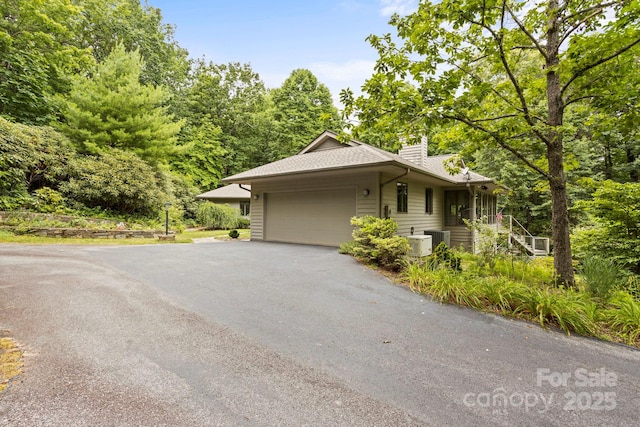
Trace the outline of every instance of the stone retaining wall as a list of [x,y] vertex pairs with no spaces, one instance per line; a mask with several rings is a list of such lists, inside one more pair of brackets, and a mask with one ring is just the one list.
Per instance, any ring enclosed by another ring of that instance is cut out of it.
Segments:
[[0,211],[0,221],[3,221],[12,216],[16,216],[28,219],[38,219],[43,218],[70,222],[70,221],[82,219],[88,223],[111,223],[116,224],[122,221],[118,220],[86,217],[79,218],[75,216],[56,214],[43,213],[24,211]]
[[8,229],[18,234],[29,234],[42,237],[75,238],[95,238],[114,239],[137,238],[154,238],[159,235],[164,233],[160,231],[148,230],[98,230],[86,229],[64,228],[41,228],[23,229],[19,230],[14,227],[2,227]]

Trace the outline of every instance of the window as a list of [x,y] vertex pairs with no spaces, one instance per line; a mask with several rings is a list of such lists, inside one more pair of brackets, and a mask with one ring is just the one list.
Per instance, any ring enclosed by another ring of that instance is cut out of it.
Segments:
[[463,219],[470,219],[469,196],[469,192],[466,190],[458,190],[456,191],[445,191],[445,226],[465,226]]
[[248,216],[250,213],[250,202],[246,201],[241,201],[240,204],[240,212],[242,216]]
[[425,213],[429,214],[433,214],[433,189],[431,188],[426,188],[425,191]]
[[482,221],[482,223],[491,224],[495,224],[496,220],[497,210],[497,199],[494,195],[490,194],[482,193],[478,193],[476,197],[476,217]]
[[397,182],[397,213],[408,213],[408,183]]

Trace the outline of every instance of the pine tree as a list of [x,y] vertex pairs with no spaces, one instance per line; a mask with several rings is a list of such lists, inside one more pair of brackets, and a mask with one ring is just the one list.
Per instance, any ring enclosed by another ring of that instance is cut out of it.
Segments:
[[78,76],[73,79],[71,91],[67,98],[59,97],[63,119],[53,125],[68,136],[77,146],[80,152],[88,154],[99,154],[109,147],[133,152],[149,163],[154,164],[164,162],[174,149],[174,144],[182,123],[173,120],[163,105],[168,96],[166,88],[140,84],[140,78],[143,62],[138,52],[126,52],[124,46],[118,44],[104,62],[97,66],[92,76]]

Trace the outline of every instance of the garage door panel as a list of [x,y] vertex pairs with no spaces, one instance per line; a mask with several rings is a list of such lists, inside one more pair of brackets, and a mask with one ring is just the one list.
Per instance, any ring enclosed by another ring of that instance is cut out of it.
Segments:
[[300,191],[291,192],[269,193],[265,197],[266,209],[265,240],[336,246],[343,242],[351,239],[352,227],[349,222],[350,218],[356,214],[356,195],[354,187],[335,190]]

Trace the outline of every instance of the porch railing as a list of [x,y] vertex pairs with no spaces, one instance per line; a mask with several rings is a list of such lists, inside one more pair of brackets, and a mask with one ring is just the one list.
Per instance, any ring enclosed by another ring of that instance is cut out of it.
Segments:
[[[533,236],[518,220],[511,215],[503,215],[499,213],[495,215],[484,215],[479,218],[480,224],[489,225],[495,228],[495,234],[505,236],[509,247],[510,248],[516,247],[525,252],[530,256],[545,256],[550,254],[550,238],[546,237]],[[474,247],[476,247],[478,236],[476,235],[474,243]]]
[[499,214],[497,217],[497,222],[503,229],[508,227],[509,241],[510,245],[516,244],[530,255],[534,256],[547,255],[550,253],[550,239],[546,237],[533,236],[520,222],[511,215],[505,215],[501,220]]

